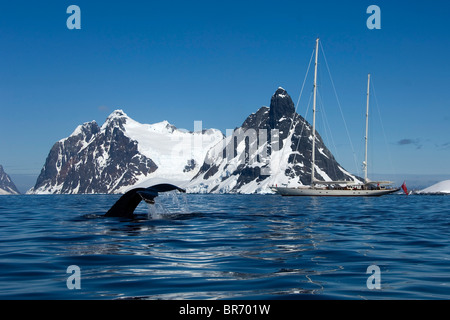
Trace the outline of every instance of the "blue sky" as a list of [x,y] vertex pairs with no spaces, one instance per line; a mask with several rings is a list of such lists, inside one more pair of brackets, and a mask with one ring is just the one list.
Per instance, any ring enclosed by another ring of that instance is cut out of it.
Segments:
[[[322,56],[320,62],[321,90],[339,162],[350,171],[356,171],[363,156],[364,111],[367,73],[372,73],[378,108],[373,100],[370,153],[371,169],[373,173],[424,174],[449,174],[450,142],[450,78],[449,3],[445,1],[229,1],[106,1],[53,1],[3,1],[0,10],[0,162],[9,174],[38,174],[52,145],[60,139],[68,136],[79,124],[93,120],[101,124],[114,109],[123,109],[129,116],[142,123],[152,123],[167,120],[178,127],[192,130],[194,120],[203,120],[203,127],[225,130],[240,125],[248,115],[270,102],[271,96],[280,85],[297,101],[316,37],[320,36],[358,162],[356,166],[329,79]],[[81,30],[68,30],[66,8],[73,3],[81,8]],[[381,8],[381,30],[368,30],[366,8],[373,3]],[[304,115],[313,80],[307,83],[298,111]]]

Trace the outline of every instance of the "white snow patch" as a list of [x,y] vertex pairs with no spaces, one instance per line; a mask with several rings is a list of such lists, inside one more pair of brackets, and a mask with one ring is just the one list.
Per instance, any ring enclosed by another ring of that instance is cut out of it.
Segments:
[[323,177],[324,181],[332,181],[332,179],[327,175],[325,171],[321,170],[317,165],[314,165],[315,171]]
[[356,183],[360,183],[363,181],[360,181],[360,180],[356,178],[356,176],[350,173],[344,169],[340,166],[338,166],[338,169],[346,175],[351,177],[352,180]]
[[[198,171],[209,149],[223,139],[223,135],[219,130],[211,129],[201,132],[192,132],[177,129],[168,122],[164,121],[153,124],[142,124],[130,118],[128,118],[124,126],[126,135],[133,140],[138,141],[138,149],[140,153],[154,161],[158,168],[152,175],[156,178],[165,178],[171,180],[190,180]],[[191,160],[195,161],[196,169],[185,172],[185,168]]]
[[324,150],[323,148],[318,148],[318,151],[327,158],[330,158],[324,153],[323,149]]
[[450,180],[445,180],[433,185],[418,192],[418,193],[423,194],[439,194],[437,193],[446,194],[450,194]]
[[18,194],[10,190],[9,191],[4,189],[0,188],[0,195],[13,195]]

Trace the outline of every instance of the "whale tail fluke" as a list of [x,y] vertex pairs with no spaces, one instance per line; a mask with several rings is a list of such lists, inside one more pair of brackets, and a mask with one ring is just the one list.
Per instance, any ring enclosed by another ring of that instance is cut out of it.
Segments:
[[185,190],[174,185],[168,184],[160,184],[145,188],[135,188],[130,190],[120,197],[118,201],[111,207],[105,215],[105,217],[117,217],[134,218],[134,211],[140,202],[143,200],[148,203],[153,204],[154,202],[154,198],[157,197],[159,192],[166,192],[174,190],[185,193]]

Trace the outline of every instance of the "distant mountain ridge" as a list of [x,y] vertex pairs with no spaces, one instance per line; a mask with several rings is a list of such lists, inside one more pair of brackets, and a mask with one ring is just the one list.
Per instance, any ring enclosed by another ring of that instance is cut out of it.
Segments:
[[0,195],[11,195],[20,194],[19,190],[17,188],[9,176],[4,170],[2,165],[0,165]]
[[[225,193],[270,193],[272,185],[300,186],[310,184],[311,166],[312,127],[306,120],[295,112],[294,103],[285,89],[279,87],[271,98],[270,107],[263,107],[247,117],[240,127],[227,131],[226,138],[219,130],[211,129],[192,132],[178,129],[166,121],[154,124],[142,124],[130,118],[121,110],[114,111],[101,127],[94,121],[78,126],[70,136],[55,143],[50,152],[34,187],[28,193],[122,193],[133,186],[145,186],[161,181],[176,182],[190,192]],[[315,177],[319,180],[349,180],[354,181],[359,179],[341,167],[317,133]]]

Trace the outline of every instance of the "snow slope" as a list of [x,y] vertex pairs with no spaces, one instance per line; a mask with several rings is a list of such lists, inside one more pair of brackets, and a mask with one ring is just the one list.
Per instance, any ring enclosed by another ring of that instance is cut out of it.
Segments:
[[158,168],[150,177],[151,178],[174,180],[179,181],[190,181],[198,171],[207,153],[212,147],[223,139],[223,135],[221,131],[215,129],[211,129],[193,132],[178,129],[166,121],[153,124],[142,124],[128,117],[127,118],[124,127],[126,136],[138,142],[138,149],[140,153],[154,161]]
[[420,194],[450,194],[450,180],[446,180],[438,183],[429,187],[418,192]]

